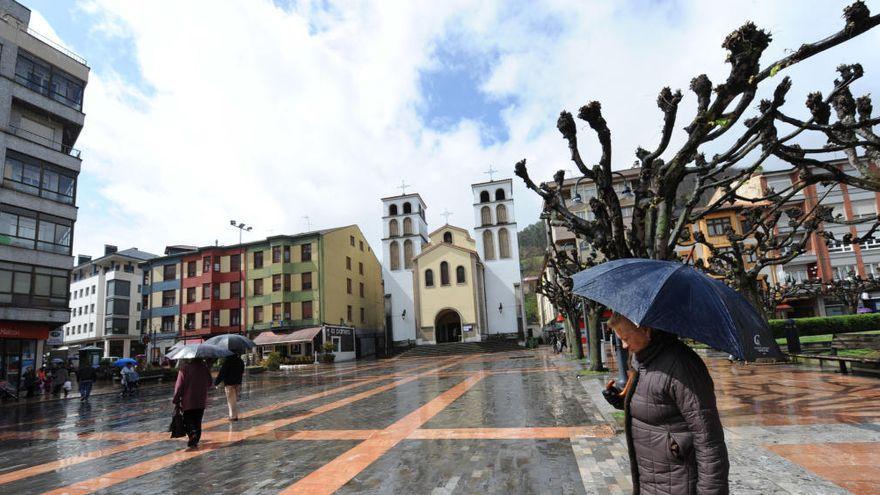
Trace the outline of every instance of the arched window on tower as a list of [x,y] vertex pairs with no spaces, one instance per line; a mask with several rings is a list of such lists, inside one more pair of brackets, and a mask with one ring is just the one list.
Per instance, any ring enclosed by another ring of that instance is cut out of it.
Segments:
[[403,212],[404,214],[408,214],[412,213],[412,210],[411,203],[407,202],[406,201],[403,205]]
[[458,266],[456,269],[456,280],[457,284],[464,284],[466,281],[465,268],[462,266]]
[[508,222],[507,216],[506,205],[501,204],[496,207],[496,221],[500,224]]
[[405,235],[409,235],[413,234],[412,227],[412,221],[410,217],[406,217],[403,221],[403,234]]
[[498,233],[499,253],[499,257],[502,259],[510,258],[510,246],[509,235],[507,229],[501,228]]
[[482,191],[480,194],[480,202],[483,203],[487,203],[491,201],[489,192],[487,191]]
[[492,224],[491,212],[491,208],[488,206],[483,206],[481,209],[481,226],[486,226]]
[[440,273],[441,285],[450,285],[449,272],[449,267],[447,262],[443,261],[440,265]]
[[392,241],[389,248],[390,262],[390,267],[391,271],[400,269],[400,254],[399,245],[397,241]]
[[484,260],[495,260],[495,255],[494,238],[491,230],[487,230],[483,232]]
[[389,235],[390,237],[394,237],[399,235],[399,225],[397,220],[396,219],[392,219],[389,223]]
[[396,204],[393,204],[389,206],[389,216],[394,216],[398,215],[398,208]]
[[500,188],[495,191],[495,199],[496,201],[500,201],[505,199],[505,193],[503,189]]
[[413,244],[411,240],[407,239],[404,243],[404,268],[408,269],[412,268],[413,256]]
[[433,272],[431,269],[427,269],[424,274],[425,278],[425,286],[428,287],[433,287],[434,285],[434,279]]
[[453,242],[453,237],[451,232],[448,231],[443,234],[443,242],[448,244],[452,244]]

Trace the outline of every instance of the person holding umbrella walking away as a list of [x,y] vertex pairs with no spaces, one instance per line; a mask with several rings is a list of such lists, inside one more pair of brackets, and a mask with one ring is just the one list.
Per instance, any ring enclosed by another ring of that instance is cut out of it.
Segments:
[[188,448],[196,448],[201,436],[203,415],[207,404],[208,392],[212,383],[210,371],[203,358],[194,358],[179,370],[172,401],[176,408],[182,410],[188,438]]
[[729,459],[711,377],[702,359],[677,337],[685,337],[700,341],[743,360],[753,360],[759,357],[780,357],[781,353],[763,319],[751,304],[737,292],[691,267],[677,262],[640,259],[619,259],[582,271],[573,277],[573,292],[613,310],[609,325],[634,357],[632,370],[623,391],[610,381],[603,394],[611,405],[625,411],[625,429],[635,495],[729,494]]
[[215,380],[213,385],[218,386],[223,382],[228,406],[230,421],[237,421],[239,414],[238,400],[244,372],[244,363],[238,353],[225,358],[223,363]]
[[76,372],[80,395],[81,395],[81,402],[86,402],[89,398],[96,375],[96,372],[94,368],[84,360],[84,361],[80,367]]

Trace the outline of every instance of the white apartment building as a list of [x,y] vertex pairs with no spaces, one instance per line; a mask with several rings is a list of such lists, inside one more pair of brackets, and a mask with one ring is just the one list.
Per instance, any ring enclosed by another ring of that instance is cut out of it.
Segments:
[[140,324],[142,271],[138,265],[157,256],[134,248],[118,251],[115,246],[106,245],[104,256],[93,260],[89,257],[80,255],[77,264],[72,273],[70,287],[70,322],[64,326],[63,337],[65,345],[71,348],[90,346],[102,347],[104,357],[131,357],[144,353]]

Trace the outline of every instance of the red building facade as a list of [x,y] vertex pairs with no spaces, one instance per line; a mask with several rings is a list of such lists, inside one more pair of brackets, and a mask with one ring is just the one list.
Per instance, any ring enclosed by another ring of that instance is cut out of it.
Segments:
[[244,297],[245,276],[243,272],[242,251],[239,246],[233,247],[207,247],[184,255],[182,259],[181,313],[182,327],[181,336],[188,341],[204,340],[218,334],[237,333],[241,330],[245,315],[246,308]]

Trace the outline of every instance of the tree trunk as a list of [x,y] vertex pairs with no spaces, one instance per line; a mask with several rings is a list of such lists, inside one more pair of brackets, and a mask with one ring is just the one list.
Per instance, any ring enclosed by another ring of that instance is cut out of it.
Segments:
[[584,355],[583,352],[583,348],[580,337],[581,333],[578,324],[577,316],[567,315],[566,322],[566,342],[568,347],[568,351],[571,356],[577,359],[583,359]]
[[590,371],[602,371],[606,370],[603,363],[602,348],[600,337],[601,332],[600,325],[600,313],[598,307],[591,307],[588,312],[588,319],[587,323],[590,363]]

